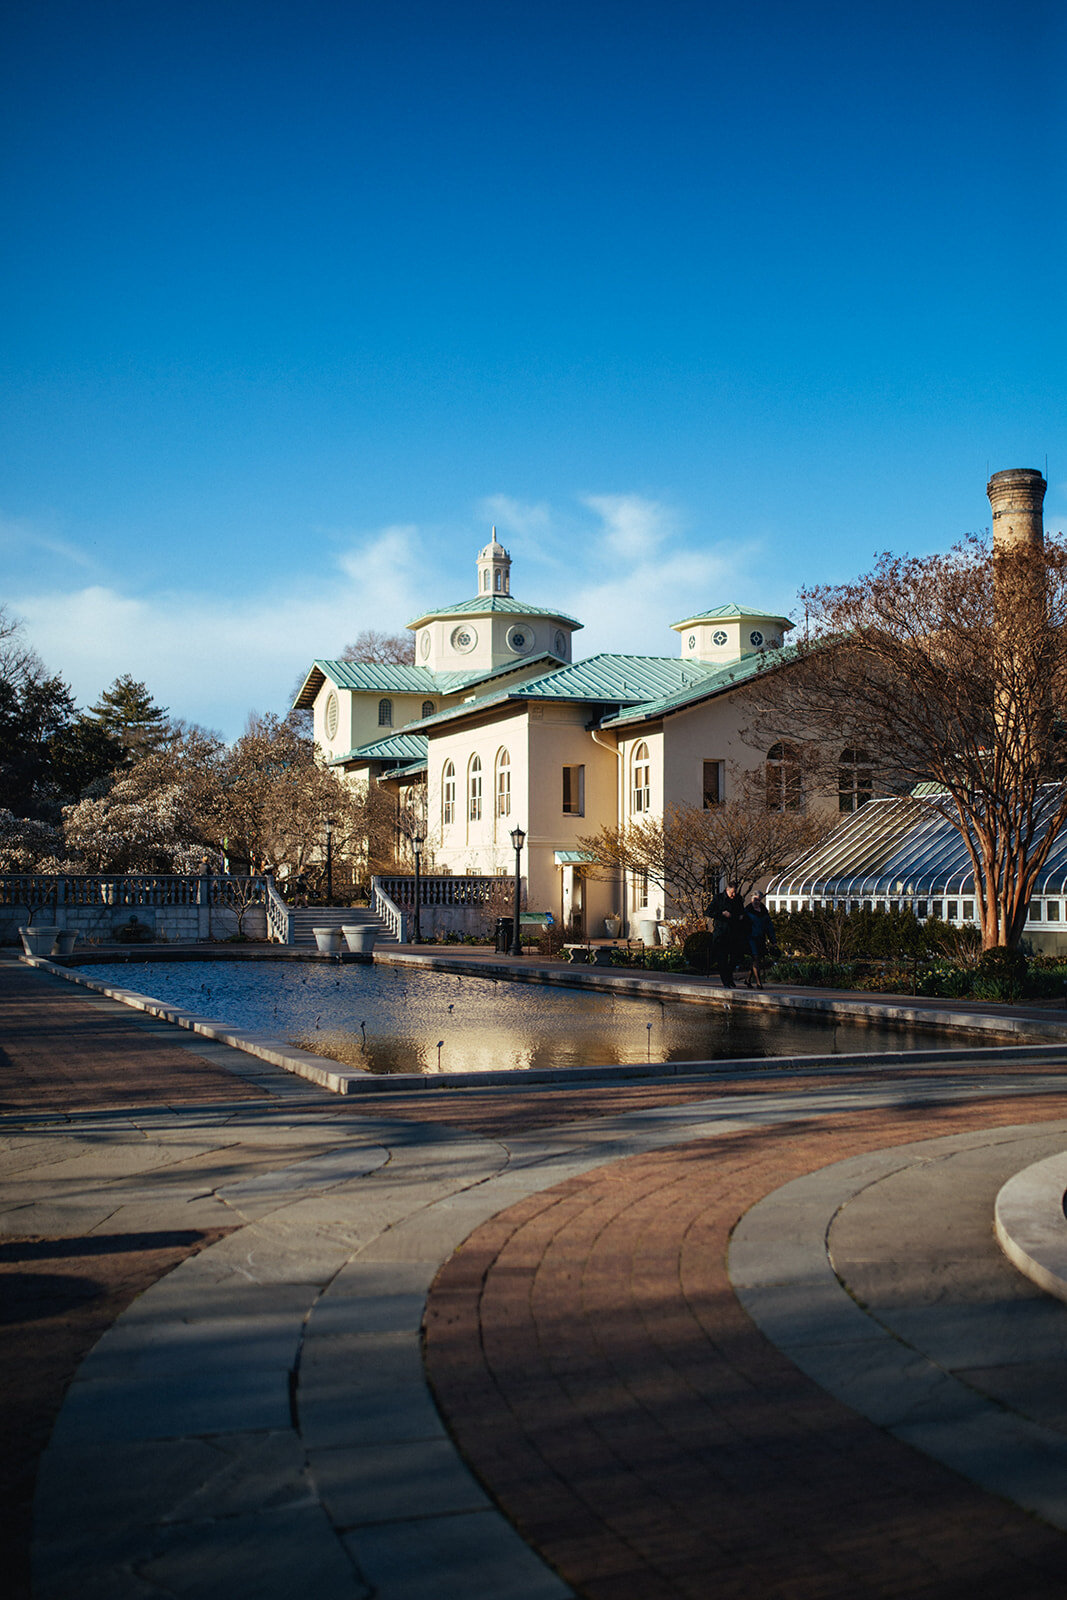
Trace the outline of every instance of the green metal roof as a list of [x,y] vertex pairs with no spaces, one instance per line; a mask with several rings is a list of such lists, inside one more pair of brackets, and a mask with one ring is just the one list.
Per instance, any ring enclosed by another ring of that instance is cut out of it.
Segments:
[[534,657],[518,658],[491,669],[439,672],[416,666],[334,660],[315,660],[293,703],[294,708],[310,708],[324,682],[328,681],[338,688],[359,692],[402,693],[443,696],[522,671],[539,661],[554,663],[560,659],[550,652],[543,652]]
[[703,663],[671,657],[620,656],[603,654],[569,665],[494,694],[472,696],[412,725],[420,730],[433,729],[457,718],[486,711],[510,702],[537,700],[561,700],[599,705],[638,706],[654,697],[694,691],[698,685],[721,670]]
[[397,762],[427,759],[427,741],[425,735],[399,731],[389,736],[372,742],[331,759],[330,766],[356,762],[383,760]]
[[638,704],[657,695],[666,695],[700,682],[716,669],[704,663],[672,657],[661,657],[600,654],[517,686],[513,693],[524,698]]
[[725,667],[710,668],[698,682],[642,704],[630,707],[604,719],[600,726],[614,728],[655,720],[732,689],[765,671],[774,670],[792,658],[793,652],[788,648],[757,652]]
[[577,619],[551,608],[522,602],[509,595],[488,593],[469,600],[429,611],[408,624],[408,628],[415,628],[436,618],[458,615],[507,615],[540,616],[550,620],[568,623],[575,630],[583,626]]
[[753,619],[780,622],[786,629],[795,626],[788,618],[769,613],[759,608],[748,608],[739,606],[735,603],[727,603],[703,613],[689,615],[685,619],[670,625],[674,629],[681,629],[693,622],[722,620]]

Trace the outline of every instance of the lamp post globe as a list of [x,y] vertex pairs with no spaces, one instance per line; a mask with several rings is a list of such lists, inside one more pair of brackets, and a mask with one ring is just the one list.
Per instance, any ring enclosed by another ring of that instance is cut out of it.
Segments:
[[518,826],[511,831],[511,840],[515,851],[514,906],[512,938],[510,955],[521,958],[521,925],[520,921],[521,903],[521,853],[526,837],[524,830]]

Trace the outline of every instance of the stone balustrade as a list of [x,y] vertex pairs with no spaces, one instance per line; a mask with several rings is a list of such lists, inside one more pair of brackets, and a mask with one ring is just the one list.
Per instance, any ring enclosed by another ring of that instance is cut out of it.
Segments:
[[82,938],[103,943],[122,936],[120,930],[132,920],[145,936],[175,942],[228,938],[240,930],[252,937],[263,937],[266,931],[266,902],[273,885],[263,876],[208,874],[139,874],[0,874],[0,941],[15,944],[19,925],[44,920],[63,929],[74,929]]

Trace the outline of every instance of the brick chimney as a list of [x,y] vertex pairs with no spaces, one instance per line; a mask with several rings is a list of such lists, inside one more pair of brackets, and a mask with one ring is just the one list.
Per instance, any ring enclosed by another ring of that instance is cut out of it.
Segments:
[[992,529],[995,554],[1006,554],[1026,546],[1038,549],[1043,547],[1043,502],[1047,485],[1043,476],[1037,469],[1006,469],[993,474],[987,485],[987,493],[992,509]]
[[1036,469],[1008,469],[993,474],[986,488],[992,510],[994,659],[997,678],[994,703],[1000,759],[1018,771],[1037,777],[1042,769],[1051,728],[1051,705],[1046,654],[1046,571],[1044,557],[1043,508],[1046,480]]

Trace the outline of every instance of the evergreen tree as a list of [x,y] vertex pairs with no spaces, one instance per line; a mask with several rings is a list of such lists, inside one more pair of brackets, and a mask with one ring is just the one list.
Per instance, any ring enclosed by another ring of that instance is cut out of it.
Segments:
[[122,674],[100,697],[98,703],[90,707],[87,716],[93,718],[106,732],[119,740],[128,759],[135,759],[160,749],[166,744],[170,730],[166,708],[160,708],[154,702],[145,684],[132,678],[131,674]]

